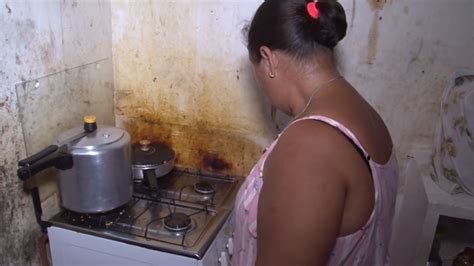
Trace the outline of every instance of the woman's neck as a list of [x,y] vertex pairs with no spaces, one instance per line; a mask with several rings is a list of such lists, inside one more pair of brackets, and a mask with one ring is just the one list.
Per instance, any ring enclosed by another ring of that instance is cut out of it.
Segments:
[[335,69],[328,71],[315,71],[312,73],[306,73],[302,74],[300,78],[295,80],[296,89],[293,100],[290,103],[290,110],[292,116],[297,117],[306,110],[310,103],[318,93],[322,90],[329,88],[331,84],[332,84],[341,77],[340,73]]

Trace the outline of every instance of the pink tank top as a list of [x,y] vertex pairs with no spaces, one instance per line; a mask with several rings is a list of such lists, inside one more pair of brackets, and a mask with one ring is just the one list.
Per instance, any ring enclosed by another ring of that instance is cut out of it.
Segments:
[[[375,191],[375,197],[374,208],[370,217],[365,226],[354,233],[337,239],[329,258],[327,265],[384,265],[387,259],[387,252],[391,234],[391,227],[397,190],[398,166],[394,151],[393,150],[388,162],[383,165],[378,164],[371,160],[364,148],[352,132],[340,123],[324,116],[309,116],[297,120],[290,124],[287,128],[296,122],[309,119],[316,120],[326,123],[338,129],[350,139],[360,150],[367,159],[372,174]],[[232,259],[232,266],[250,266],[255,264],[256,258],[258,234],[257,229],[257,218],[259,194],[263,185],[262,173],[265,161],[278,141],[279,136],[265,151],[244,182],[237,196],[234,211],[234,234],[235,238],[234,253]]]

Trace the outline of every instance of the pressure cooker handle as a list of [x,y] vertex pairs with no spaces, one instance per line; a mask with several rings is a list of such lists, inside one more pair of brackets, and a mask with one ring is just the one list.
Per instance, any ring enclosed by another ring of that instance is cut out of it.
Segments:
[[[68,153],[60,152],[55,152],[54,154],[45,156],[43,154],[42,158],[36,160],[35,163],[26,165],[27,166],[21,166],[17,171],[18,176],[20,180],[25,181],[36,174],[46,169],[51,167],[55,167],[62,170],[71,169],[73,166],[73,162],[72,155]],[[37,156],[38,154],[33,155]]]
[[40,160],[57,151],[58,150],[58,146],[56,145],[51,145],[41,151],[27,158],[20,161],[19,161],[18,165],[21,166],[33,165],[35,163]]

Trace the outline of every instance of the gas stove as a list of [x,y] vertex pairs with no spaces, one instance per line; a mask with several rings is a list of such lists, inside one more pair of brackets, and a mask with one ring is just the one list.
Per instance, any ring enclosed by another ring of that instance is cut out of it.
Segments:
[[88,235],[112,240],[131,245],[185,257],[201,260],[218,233],[226,222],[231,212],[236,194],[243,179],[232,177],[192,171],[185,169],[171,171],[167,176],[158,179],[158,189],[153,189],[143,182],[135,182],[133,199],[124,206],[106,213],[90,215],[64,210],[53,217],[49,222],[52,226]]

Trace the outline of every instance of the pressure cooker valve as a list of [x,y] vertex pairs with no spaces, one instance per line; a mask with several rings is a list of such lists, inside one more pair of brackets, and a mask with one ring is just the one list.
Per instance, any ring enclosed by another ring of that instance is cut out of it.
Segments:
[[150,146],[151,142],[150,140],[140,140],[139,142],[141,146],[140,149],[141,151],[148,152],[150,150]]
[[96,120],[97,120],[95,116],[85,116],[84,119],[84,128],[85,132],[90,133],[95,131],[96,129],[97,131],[97,124]]

